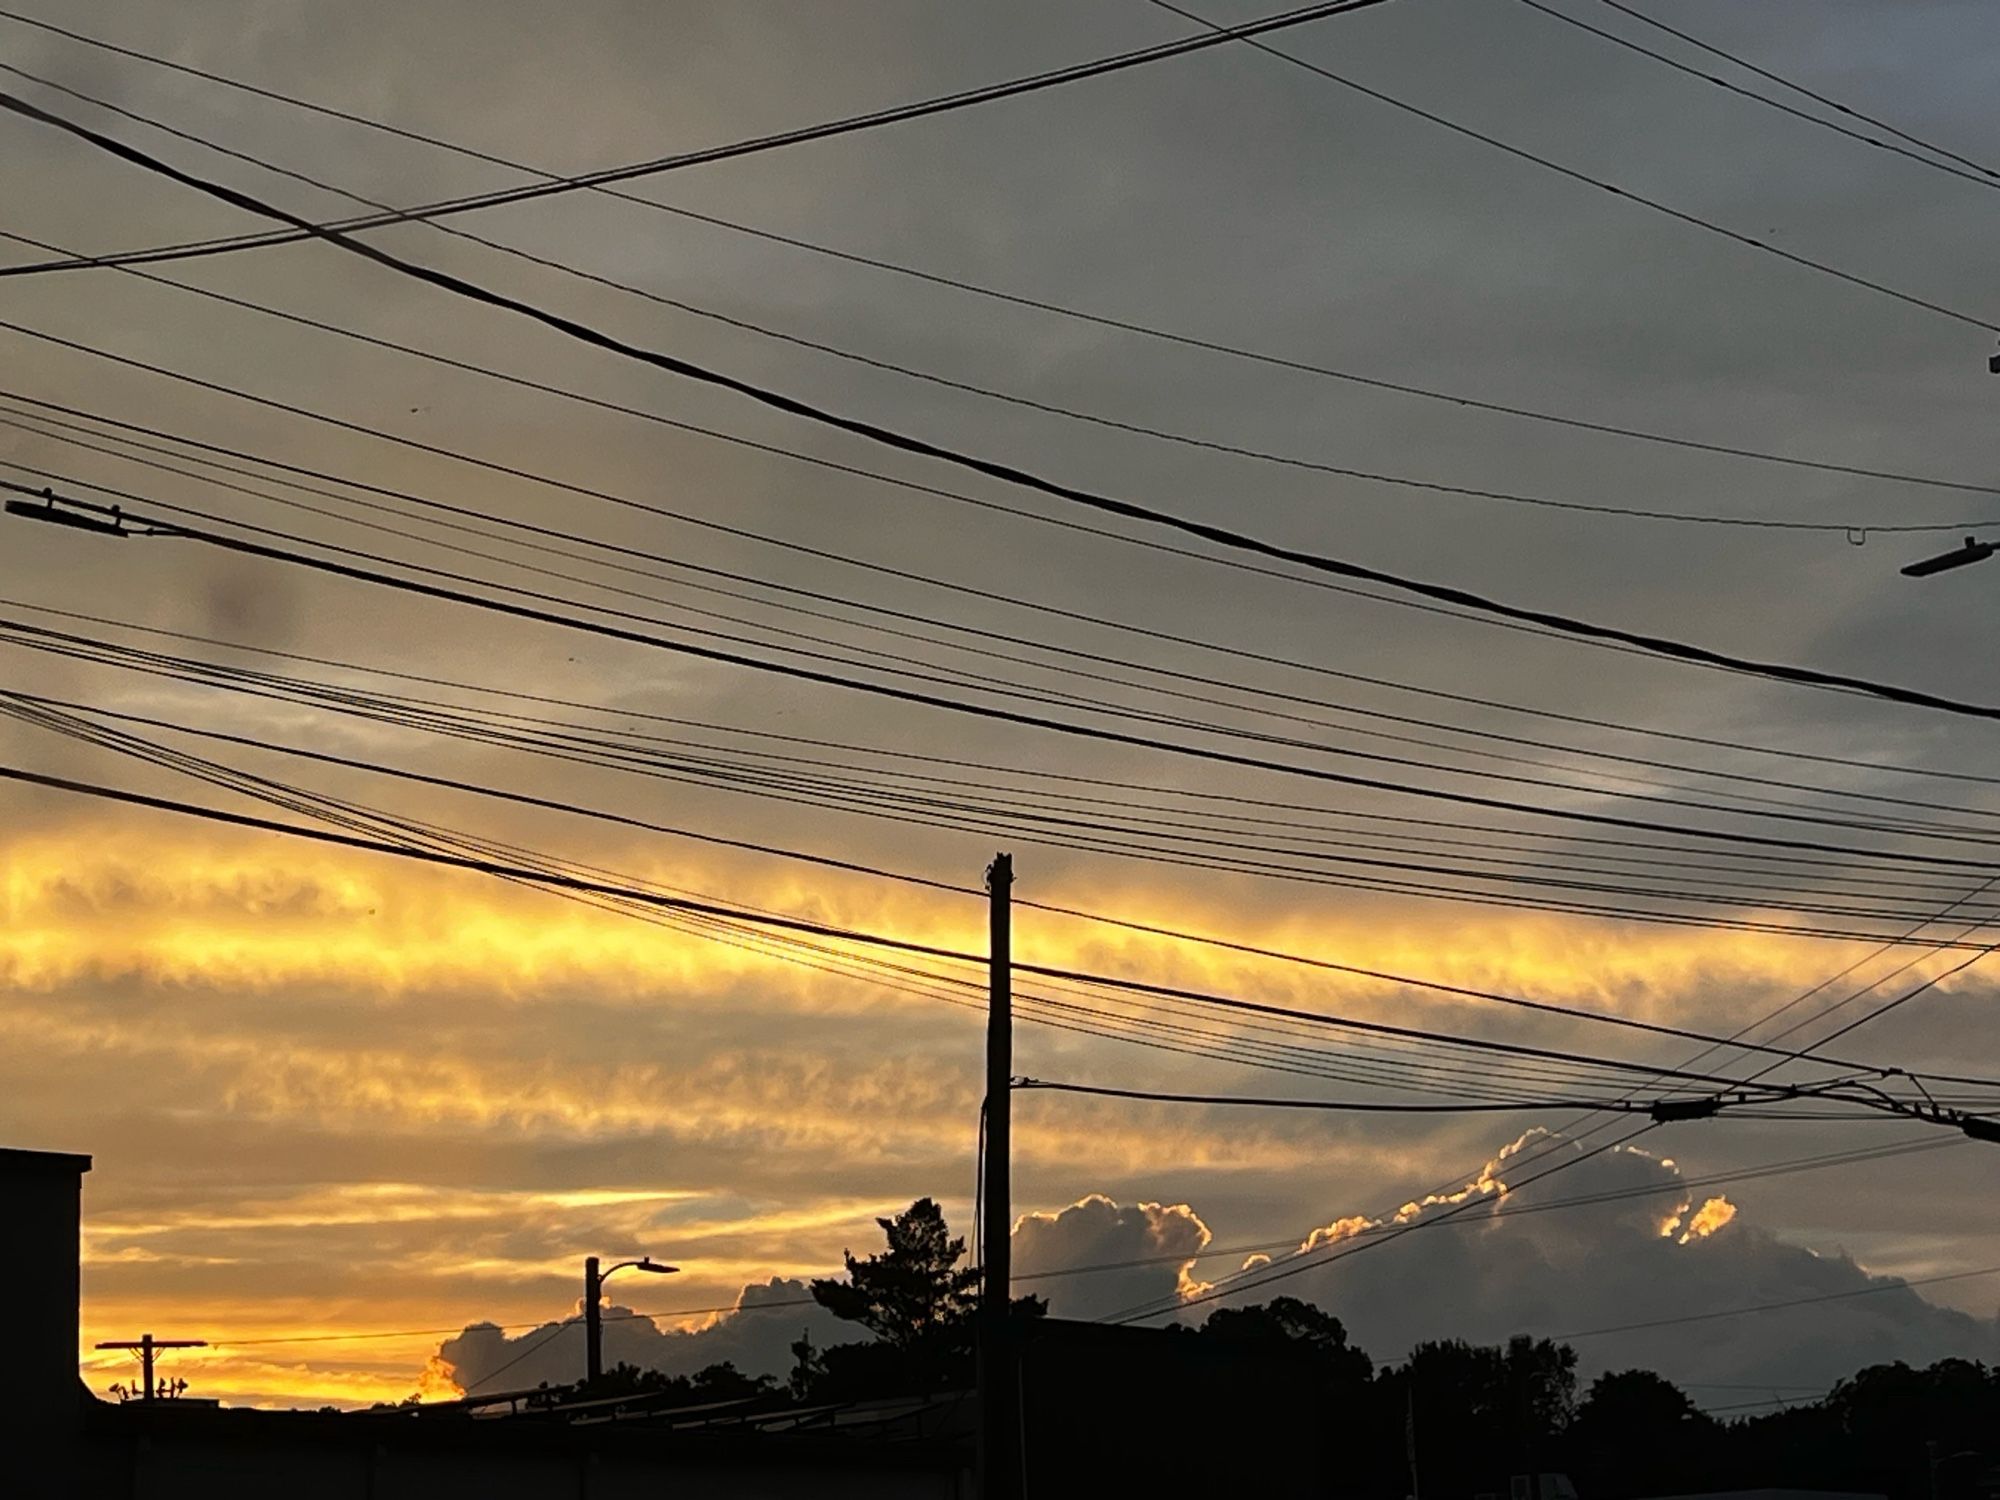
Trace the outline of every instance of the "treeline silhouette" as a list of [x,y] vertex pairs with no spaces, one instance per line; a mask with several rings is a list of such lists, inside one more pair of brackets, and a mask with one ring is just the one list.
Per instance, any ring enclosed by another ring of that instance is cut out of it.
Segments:
[[[1647,1369],[1605,1373],[1580,1390],[1574,1349],[1521,1335],[1498,1347],[1453,1340],[1421,1343],[1399,1364],[1380,1365],[1351,1343],[1340,1320],[1309,1302],[1281,1296],[1263,1305],[1216,1309],[1198,1327],[1178,1326],[1155,1336],[1244,1363],[1268,1362],[1276,1379],[1310,1381],[1324,1419],[1323,1442],[1339,1456],[1333,1492],[1368,1500],[1506,1498],[1524,1478],[1531,1492],[1554,1493],[1553,1475],[1567,1475],[1583,1500],[1607,1500],[1763,1487],[1874,1492],[1899,1500],[1989,1500],[2000,1492],[2000,1372],[1955,1358],[1918,1370],[1901,1363],[1862,1368],[1819,1400],[1775,1411],[1704,1413],[1679,1387]],[[880,1223],[887,1248],[865,1259],[846,1254],[846,1278],[813,1281],[814,1300],[870,1336],[821,1348],[801,1339],[788,1380],[746,1375],[727,1362],[679,1377],[620,1364],[595,1383],[545,1388],[547,1404],[644,1396],[650,1408],[743,1399],[781,1407],[967,1389],[975,1377],[974,1318],[979,1277],[932,1199]],[[1030,1296],[1012,1305],[1022,1323],[1045,1317],[1046,1304]]]

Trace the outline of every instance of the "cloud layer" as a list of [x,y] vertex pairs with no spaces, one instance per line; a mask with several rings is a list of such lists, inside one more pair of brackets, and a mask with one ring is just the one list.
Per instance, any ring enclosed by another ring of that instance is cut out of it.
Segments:
[[[1212,1250],[1213,1231],[1188,1206],[1120,1205],[1097,1193],[1055,1212],[1024,1214],[1014,1229],[1015,1264],[1022,1286],[1048,1298],[1054,1316],[1097,1319],[1155,1306],[1198,1323],[1215,1303],[1196,1300],[1234,1283],[1224,1273],[1248,1268],[1272,1286],[1242,1293],[1242,1302],[1286,1294],[1311,1300],[1343,1319],[1352,1340],[1382,1363],[1395,1363],[1417,1342],[1445,1338],[1497,1344],[1520,1332],[1575,1341],[1586,1373],[1635,1365],[1655,1369],[1695,1392],[1766,1386],[1786,1393],[1821,1390],[1866,1364],[2000,1357],[2000,1322],[1936,1305],[1898,1278],[1873,1275],[1850,1256],[1791,1243],[1742,1219],[1730,1198],[1691,1188],[1678,1164],[1631,1146],[1592,1156],[1582,1146],[1536,1130],[1509,1144],[1467,1185],[1383,1216],[1345,1214],[1309,1231],[1289,1255]],[[737,1309],[698,1329],[661,1331],[642,1319],[606,1324],[606,1357],[681,1374],[726,1358],[746,1371],[782,1374],[801,1329],[820,1344],[863,1336],[815,1308],[770,1307],[805,1295],[801,1281],[744,1287]],[[442,1344],[438,1358],[461,1385],[486,1388],[575,1379],[582,1334],[573,1323],[505,1336],[485,1326]],[[1507,1182],[1541,1172],[1556,1180],[1511,1190]]]

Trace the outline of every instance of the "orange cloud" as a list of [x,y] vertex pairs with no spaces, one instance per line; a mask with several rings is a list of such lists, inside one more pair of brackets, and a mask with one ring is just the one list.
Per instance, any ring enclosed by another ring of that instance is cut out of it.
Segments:
[[1736,1217],[1738,1210],[1726,1197],[1716,1196],[1706,1200],[1689,1221],[1686,1232],[1681,1235],[1679,1242],[1683,1244],[1712,1235],[1728,1224]]

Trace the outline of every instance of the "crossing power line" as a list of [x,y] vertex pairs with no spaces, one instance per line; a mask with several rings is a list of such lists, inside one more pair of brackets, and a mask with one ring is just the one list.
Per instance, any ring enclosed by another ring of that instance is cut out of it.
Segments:
[[[1077,650],[1039,637],[973,627],[916,612],[882,608],[855,594],[801,588],[773,578],[695,565],[682,555],[611,543],[578,529],[540,526],[407,490],[373,484],[345,475],[299,465],[12,391],[0,390],[0,396],[34,407],[38,420],[65,430],[58,441],[76,442],[75,433],[106,436],[50,413],[62,413],[116,430],[117,441],[150,454],[162,454],[371,509],[381,509],[373,502],[319,486],[334,485],[410,505],[428,513],[480,520],[529,537],[575,542],[618,558],[631,558],[700,575],[734,580],[798,597],[842,605],[891,618],[1097,663],[1109,664],[1209,686],[1231,685],[1249,693],[1421,727],[1463,733],[1533,749],[1554,750],[1655,769],[1671,769],[1800,790],[1801,784],[1780,779],[1736,776],[1716,770],[1488,731],[1465,731],[1461,726],[1413,716],[1365,712],[1352,705],[1301,695],[1267,693],[1253,686],[1208,675],[1173,671],[1107,653]],[[1762,746],[1640,726],[1440,690],[1300,659],[1234,647],[1230,644],[1061,607],[1020,594],[984,589],[928,572],[923,574],[721,523],[609,492],[569,485],[547,476],[489,463],[470,455],[415,442],[390,433],[339,421],[308,409],[288,406],[243,391],[196,381],[197,385],[376,438],[630,508],[679,523],[857,569],[867,573],[1070,622],[1330,679],[1415,695],[1441,702],[1518,714],[1554,722],[1729,751],[1863,771],[1982,784],[2000,784],[2000,778],[1907,765],[1826,755],[1787,747]],[[110,355],[105,351],[59,340],[68,347],[177,379],[188,379],[177,372]],[[118,454],[130,462],[191,477],[187,472],[135,454]],[[189,455],[136,440],[133,432],[198,450]],[[275,476],[217,461],[217,454],[278,471]],[[202,482],[218,488],[238,488],[203,474]]]
[[[1571,181],[1605,193],[1726,241],[1766,254],[1815,273],[1961,324],[2000,334],[2000,323],[1898,288],[1723,225],[1718,222],[1518,146],[1354,80],[1255,37],[1244,36],[1243,43],[1337,85]],[[1225,28],[1170,0],[1149,0],[1154,5],[1218,34]]]
[[[1969,717],[2000,719],[2000,708],[1891,684],[1782,663],[1756,661],[1685,642],[1508,603],[1461,588],[1430,583],[1334,557],[1274,543],[1247,533],[1054,481],[1014,465],[971,455],[868,421],[847,416],[674,355],[642,347],[572,319],[435,268],[420,265],[230,187],[190,174],[130,145],[1,91],[0,107],[54,127],[137,166],[245,210],[273,218],[354,255],[472,301],[511,312],[594,347],[742,396],[768,408],[1096,511],[1187,535],[1225,548],[1580,637],[1612,641],[1673,660],[1718,666],[1797,685],[1854,692],[1886,701]],[[2000,324],[1978,323],[2000,334]]]
[[[199,528],[127,514],[117,523],[91,522],[96,530],[117,532],[120,525],[196,541],[267,560],[283,562],[359,582],[686,655],[699,659],[857,691],[894,700],[1078,737],[1339,784],[1569,821],[1789,849],[1870,857],[1870,851],[1812,840],[1676,825],[1569,807],[1534,806],[1491,796],[1273,760],[1191,742],[1171,740],[939,694],[928,689],[864,680],[821,669],[658,635],[542,607],[469,593],[454,585],[465,576],[402,561],[401,566],[453,581],[437,584]],[[1991,869],[1995,861],[1899,850],[1875,850],[1873,859],[1957,868]],[[54,512],[54,499],[38,505],[9,501],[9,511],[42,518]],[[383,562],[395,561],[319,542],[323,549]],[[301,539],[260,527],[247,527],[293,541]],[[536,597],[533,591],[508,589],[515,594]]]
[[[557,536],[596,546],[590,536],[500,519],[497,524],[526,534],[518,537],[505,530],[424,516],[417,519],[444,529],[512,545],[532,553],[607,567],[616,572],[664,582],[675,581],[698,592],[880,633],[891,638],[1080,678],[1093,685],[1080,696],[997,676],[985,669],[960,683],[1035,702],[1052,697],[1114,717],[1163,726],[1240,736],[1246,732],[1220,724],[1108,702],[1095,684],[1110,684],[1230,713],[1255,713],[1284,725],[1290,733],[1249,733],[1259,743],[1391,763],[1456,776],[1472,776],[1575,792],[1615,795],[1718,812],[1762,815],[1762,806],[1780,809],[1774,816],[1796,822],[1802,810],[1806,820],[1836,826],[1904,833],[1923,831],[1955,839],[1979,838],[1966,824],[2000,817],[1984,809],[1800,781],[1632,755],[1477,728],[1281,690],[1012,633],[976,627],[912,611],[885,607],[853,594],[832,594],[619,545],[617,554],[653,557],[672,573],[594,558],[571,547],[544,543],[540,537]],[[202,483],[210,488],[243,495],[488,562],[737,625],[749,625],[819,646],[830,644],[818,626],[802,632],[596,580],[409,531],[135,455],[23,421],[0,404],[0,423]],[[1294,725],[1527,767],[1544,773],[1532,776],[1413,759],[1298,738]],[[1696,788],[1617,770],[1583,769],[1613,784],[1603,788],[1549,777],[1574,772],[1537,757],[1488,748],[1492,743],[1610,762],[1613,766],[1680,772],[1732,784],[1717,790]],[[1900,813],[1887,825],[1838,817],[1762,791],[1738,791],[1737,786],[1775,789],[1914,810],[1927,816]],[[125,501],[150,504],[201,520],[223,521],[227,518],[98,482],[83,482],[83,486]],[[16,459],[4,460],[9,468],[66,484],[79,484],[75,477]],[[931,661],[871,647],[849,647],[903,667],[929,668]],[[1478,743],[1462,745],[1396,729],[1371,728],[1376,722],[1461,736]],[[400,513],[389,507],[311,487],[308,491],[374,512]],[[697,580],[721,577],[788,596],[781,600]],[[864,615],[861,619],[787,601],[800,596]],[[744,638],[694,626],[695,633],[744,644]],[[1359,725],[1298,712],[1298,707],[1367,722]],[[1719,795],[1751,805],[1738,808],[1700,799]],[[478,515],[471,508],[436,503],[452,515]],[[883,618],[926,628],[919,630],[879,623]],[[1003,650],[977,643],[991,640],[1019,649]],[[1166,683],[1138,680],[1131,673],[1166,679]],[[976,638],[971,644],[952,638],[962,634]],[[349,555],[378,556],[335,547]],[[1939,822],[1935,814],[1950,814],[1951,821]],[[1213,689],[1238,696],[1217,697]],[[169,451],[142,444],[150,452]]]
[[[1614,1190],[1528,1204],[1496,1203],[1486,1217],[1496,1219],[1683,1193],[1691,1190],[1952,1149],[1963,1141],[1929,1139],[1768,1163],[1724,1173],[1677,1179],[1669,1183]],[[1131,1257],[1014,1275],[1014,1283],[1025,1284],[1166,1265],[1177,1266],[1207,1260],[1296,1248],[1300,1235],[1251,1242],[1207,1245],[1190,1252]],[[504,1334],[538,1330],[549,1325],[545,1320],[504,1324],[482,1322],[447,1326],[212,1339],[211,1348],[230,1349],[360,1342],[455,1336],[483,1326]],[[812,1297],[806,1296],[760,1302],[746,1307],[740,1302],[604,1314],[604,1321],[664,1321],[817,1305]],[[1918,1281],[1900,1283],[1909,1286],[1928,1284]]]
[[[1208,353],[1483,412],[1712,455],[1973,494],[2000,495],[2000,486],[1867,466],[1712,441],[1585,418],[1572,413],[1515,405],[1290,357],[1005,289],[675,205],[594,182],[589,191],[632,205],[847,263],[935,285],[970,295]],[[120,44],[21,13],[0,9],[0,17],[83,45],[328,118],[548,182],[563,182],[561,175],[455,141]],[[1910,142],[1984,172],[1983,167],[1724,52],[1718,55]],[[1610,0],[1604,3],[1712,52],[1717,50],[1684,33]],[[40,247],[83,264],[92,260],[44,244]]]
[[[428,220],[429,228],[536,266],[761,337],[910,379],[1082,423],[1224,455],[1446,497],[1608,517],[1699,525],[1840,535],[1954,533],[1983,524],[1978,521],[1830,520],[1663,510],[1503,489],[1362,468],[1300,454],[1284,453],[1122,419],[944,374],[771,327],[738,314],[723,313],[437,220]],[[657,415],[544,382],[527,380],[337,324],[305,316],[128,265],[109,268],[187,294],[584,403],[645,418]],[[317,176],[301,172],[2,61],[0,70],[203,148],[378,209],[388,206]],[[9,229],[1,237],[52,253],[72,254],[60,245]]]
[[[633,754],[671,754],[675,772],[727,766],[732,777],[759,765],[793,767],[782,784],[797,789],[797,777],[810,769],[815,790],[864,784],[877,793],[906,784],[974,793],[980,803],[1021,810],[1019,780],[1030,782],[1036,804],[1172,812],[1177,806],[1141,799],[1140,794],[1187,799],[1220,830],[1320,827],[1330,812],[1316,804],[1147,784],[767,730],[595,703],[237,642],[10,599],[0,604],[31,613],[202,646],[203,657],[174,656],[44,627],[8,622],[13,644],[210,687],[282,698],[313,706],[565,758],[611,735],[621,767],[634,770]],[[1516,848],[1544,862],[1540,847],[1404,832],[1405,828],[1448,828],[1462,834],[1558,842],[1570,861],[1654,864],[1716,873],[1734,866],[1603,851],[1629,849],[1671,855],[1705,852],[1709,859],[1783,864],[1787,869],[1869,867],[1864,860],[1827,861],[1720,846],[1703,852],[1618,838],[1364,812],[1349,807],[1332,816],[1360,821],[1382,839],[1437,848],[1485,851]],[[354,687],[217,662],[205,653],[216,650],[334,669],[341,673],[527,705],[544,712],[467,708],[435,697]],[[757,749],[660,733],[655,725],[751,740]],[[548,717],[549,707],[589,714],[590,722]],[[916,766],[981,773],[978,779],[905,768]],[[1889,877],[1870,873],[1861,883],[1880,883]],[[546,744],[525,736],[554,736]]]
[[1875,115],[1863,111],[1696,36],[1684,29],[1669,24],[1619,0],[1600,0],[1610,9],[1804,97],[1927,152],[1999,181],[2000,172],[1969,157],[1914,134]]
[[[1987,189],[2000,188],[2000,175],[1876,121],[1865,122],[1898,139],[1886,139],[1826,118],[1702,69],[1538,0],[1518,0],[1522,4],[1558,22],[1571,27],[1802,122]],[[1691,44],[1856,119],[1863,119],[1855,111],[1724,52],[1613,0],[1603,0],[1612,8]],[[1921,147],[1915,151],[1901,141]]]
[[[720,918],[742,925],[835,940],[898,953],[978,967],[986,961],[982,955],[792,916],[772,914],[464,854],[451,853],[332,829],[293,824],[0,765],[0,779],[236,827],[489,875],[525,884],[619,900],[668,911]],[[1457,1035],[1079,971],[1058,966],[1016,962],[1018,973],[1148,996],[1190,1001],[1215,1010],[1301,1022],[1353,1035],[1441,1045],[1478,1054],[1577,1065],[1687,1084],[1735,1088],[1735,1081],[1718,1075],[1488,1038]],[[1849,1092],[1849,1081],[1837,1076],[1798,1086],[1761,1086],[1774,1102],[1797,1096],[1798,1087],[1841,1088],[1844,1101],[1887,1105],[1886,1095]],[[1873,1079],[1894,1071],[1870,1066],[1865,1073]]]
[[[653,177],[669,171],[760,154],[1053,89],[1205,50],[1240,36],[1284,30],[1382,4],[1388,0],[1334,0],[1270,16],[1214,35],[1183,38],[1007,81],[669,157],[531,185],[346,220],[330,227],[346,232],[443,217],[605,185]],[[201,257],[294,242],[312,235],[300,225],[294,231],[236,237],[38,266],[0,267],[0,277],[118,264],[138,264]]]

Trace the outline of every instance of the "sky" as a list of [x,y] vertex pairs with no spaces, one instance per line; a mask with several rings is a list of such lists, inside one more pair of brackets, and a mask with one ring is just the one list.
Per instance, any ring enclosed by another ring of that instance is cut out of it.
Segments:
[[[0,479],[456,572],[600,622],[1179,742],[1517,804],[1484,809],[1001,723],[394,592],[168,536],[116,540],[10,519],[0,534],[0,688],[180,726],[122,728],[236,769],[659,890],[977,953],[985,864],[1010,848],[1021,898],[1387,973],[1725,1036],[1798,1001],[1754,1040],[1856,994],[1794,1047],[1929,978],[1937,984],[1828,1049],[1865,1066],[1988,1074],[1993,975],[1897,935],[1979,937],[1992,723],[1604,649],[1316,581],[827,430],[307,243],[162,265],[0,279]],[[641,179],[459,217],[373,232],[379,246],[659,350],[925,440],[1291,546],[1719,651],[2000,703],[1985,570],[1912,583],[1896,570],[1993,517],[1991,186],[1827,133],[1511,1],[1401,0],[1273,36],[1284,51],[1465,128],[1457,132],[1239,43],[1010,101]],[[915,976],[604,909],[519,884],[14,784],[0,791],[0,1142],[95,1155],[85,1197],[84,1338],[207,1337],[176,1369],[227,1401],[348,1405],[566,1372],[583,1255],[665,1257],[680,1274],[614,1282],[618,1307],[683,1315],[611,1324],[613,1356],[780,1367],[801,1326],[836,1337],[799,1288],[881,1242],[874,1220],[929,1194],[969,1233],[984,1032],[971,968],[924,960]],[[1386,1363],[1423,1337],[1575,1333],[1587,1371],[1643,1362],[1689,1383],[1701,1405],[1813,1391],[1869,1359],[2000,1356],[1991,1149],[1909,1120],[1723,1117],[1668,1125],[1584,1161],[1627,1127],[1568,1114],[1347,1115],[1024,1092],[1016,1098],[1017,1268],[1148,1265],[1045,1279],[1055,1312],[1097,1318],[1199,1296],[1247,1260],[1359,1236],[1381,1250],[1290,1277]],[[523,174],[55,36],[20,15],[558,175],[664,157],[1153,44],[1193,28],[1154,3],[578,5],[196,0],[170,8],[19,0],[0,88],[315,219],[513,187]],[[1049,1080],[1181,1093],[1407,1099],[1351,1072],[1409,1065],[1414,1049],[1046,982],[1018,1031],[1017,1072]],[[1990,7],[1696,3],[1674,24],[1979,163],[1990,163]],[[1676,1067],[1697,1044],[1024,908],[1015,925],[1024,961],[1487,1040]],[[261,221],[11,115],[0,166],[14,264],[241,233]],[[9,715],[0,763],[214,808],[312,820]],[[1648,833],[1645,865],[1553,811],[1823,841],[1822,865]],[[1444,1089],[1599,1098],[1568,1072],[1458,1052]],[[1579,430],[1325,373],[1871,472],[1836,472]],[[1944,310],[1926,310],[1526,162],[1466,130]],[[618,823],[252,747],[245,739],[613,813]],[[1725,66],[1590,0],[1550,7],[1718,72]],[[1272,1071],[1273,1047],[1308,1042],[1348,1057],[1349,1075]],[[1702,1185],[1774,1163],[1906,1145],[1933,1148]],[[1798,1309],[1608,1333],[1620,1325],[1824,1296]],[[1077,1031],[1067,1003],[1111,1008],[1123,1040]],[[1643,1188],[1646,1195],[1522,1215],[1507,1206]],[[478,719],[414,729],[396,694]],[[1573,506],[1790,523],[1752,527],[1606,514]],[[85,1349],[94,1389],[130,1372]]]

